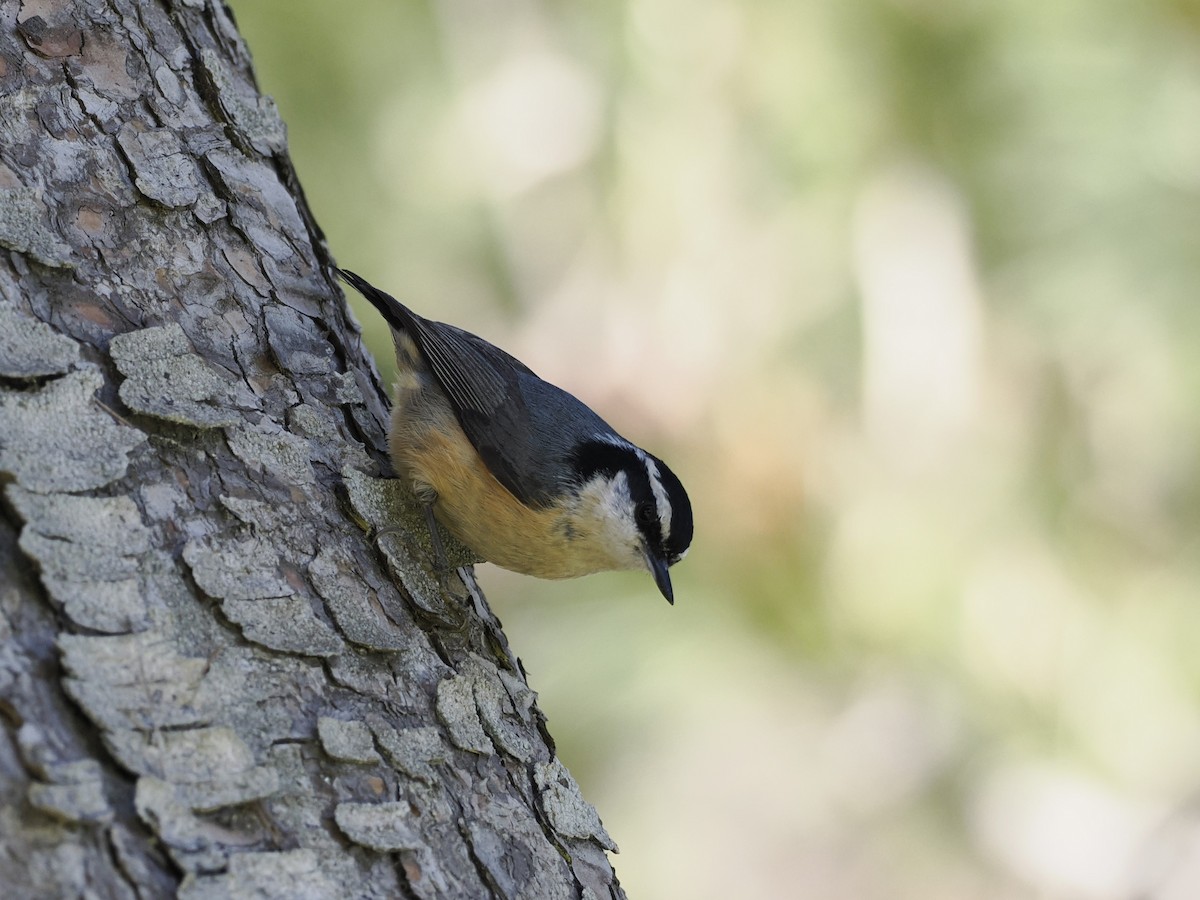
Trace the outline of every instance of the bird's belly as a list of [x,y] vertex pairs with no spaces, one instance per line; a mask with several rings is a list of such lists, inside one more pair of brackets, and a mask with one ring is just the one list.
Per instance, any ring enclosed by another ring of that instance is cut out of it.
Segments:
[[402,405],[397,398],[390,444],[391,457],[398,474],[409,481],[418,497],[436,495],[433,507],[436,518],[452,535],[484,559],[510,570],[543,578],[567,578],[622,567],[571,526],[568,515],[557,509],[533,509],[521,503],[491,474],[451,413],[422,404]]

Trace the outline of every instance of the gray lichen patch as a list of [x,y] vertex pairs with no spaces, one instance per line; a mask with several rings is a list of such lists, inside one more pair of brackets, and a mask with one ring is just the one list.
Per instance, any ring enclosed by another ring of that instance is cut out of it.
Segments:
[[133,772],[152,773],[155,778],[171,785],[173,801],[193,811],[209,811],[242,804],[272,795],[279,787],[279,775],[272,766],[256,766],[249,750],[237,735],[227,727],[202,728],[160,731],[152,734],[128,730],[118,731],[106,736],[106,742],[116,758]]
[[[27,796],[31,806],[64,821],[75,823],[106,823],[112,820],[113,812],[106,797],[102,777],[102,769],[97,760],[84,758],[67,762],[54,762],[43,767],[35,765],[49,781],[30,783]],[[27,751],[30,740],[28,725],[22,728],[22,750]],[[43,736],[39,733],[33,738],[35,742]]]
[[222,839],[237,839],[234,835],[217,828],[199,817],[178,797],[176,786],[157,777],[146,775],[138,778],[133,802],[138,815],[154,832],[156,837],[171,854],[177,864],[185,871],[205,870],[212,871],[222,868],[227,863],[227,851]]
[[149,519],[153,521],[182,519],[181,513],[191,510],[193,503],[184,489],[172,479],[165,481],[144,483],[138,486],[138,497]]
[[545,763],[534,764],[534,781],[539,793],[542,807],[555,831],[566,836],[594,840],[609,851],[619,852],[617,847],[604,828],[594,807],[585,801],[574,778],[558,759]]
[[405,729],[396,729],[379,717],[371,718],[370,726],[380,747],[391,764],[401,771],[413,778],[432,784],[436,783],[437,775],[430,762],[445,762],[448,753],[438,729],[433,727],[421,727]]
[[18,543],[24,552],[38,563],[43,585],[72,621],[91,630],[109,633],[124,633],[148,627],[148,610],[139,585],[137,559],[116,554],[106,548],[47,538],[26,527]]
[[420,849],[426,845],[415,824],[410,824],[411,808],[406,802],[386,802],[377,804],[344,802],[335,807],[334,818],[339,828],[354,842],[377,851],[384,852]]
[[440,720],[446,725],[452,742],[460,748],[483,754],[491,754],[496,748],[523,762],[531,762],[538,754],[527,732],[530,717],[527,709],[515,705],[509,688],[494,665],[473,653],[465,663],[461,673],[444,679],[438,684],[436,710]]
[[129,733],[129,740],[141,740],[138,746],[128,746],[122,754],[123,759],[135,754],[142,760],[139,770],[154,772],[157,776],[173,783],[198,783],[220,781],[255,769],[254,755],[244,741],[230,727],[218,725],[177,730],[167,730],[151,736]]
[[61,494],[36,494],[11,483],[6,489],[6,497],[26,524],[19,539],[22,550],[38,563],[44,587],[75,623],[100,632],[119,633],[147,627],[148,613],[138,576],[141,557],[150,547],[150,532],[142,523],[138,508],[129,497],[98,498]]
[[318,717],[318,734],[322,747],[329,756],[342,761],[364,764],[381,763],[381,758],[375,748],[371,731],[364,722],[356,721],[346,721],[330,717]]
[[289,834],[300,846],[323,849],[337,853],[342,849],[340,836],[327,827],[328,812],[324,792],[313,792],[311,765],[316,754],[310,744],[288,743],[272,745],[268,751],[271,766],[279,773],[280,788],[264,805],[264,810],[280,833]]
[[[436,565],[435,555],[424,515],[416,500],[399,479],[382,479],[370,477],[353,468],[345,468],[342,473],[351,505],[359,519],[378,533],[377,542],[387,561],[391,572],[421,609],[440,619],[452,618],[439,585],[429,574],[428,568]],[[439,531],[449,566],[456,568],[480,562],[479,557],[439,527]],[[417,564],[417,556],[424,556],[426,567]],[[416,541],[416,547],[408,547],[407,541]]]
[[176,322],[115,336],[110,343],[110,354],[125,379],[119,389],[120,398],[132,411],[174,422],[206,428],[234,425],[241,421],[241,414],[230,406],[233,401],[231,388],[192,347],[182,329]]
[[237,131],[261,154],[268,156],[286,149],[286,130],[272,98],[258,95],[250,86],[238,81],[215,51],[205,48],[201,53],[201,61],[205,71],[216,90],[221,108]]
[[61,604],[67,617],[80,626],[102,633],[119,634],[142,630],[149,627],[152,618],[138,577],[111,581],[96,581],[60,578],[43,573],[42,580],[48,592]]
[[248,600],[289,596],[295,593],[278,572],[280,557],[272,545],[264,540],[252,538],[245,540],[232,539],[188,542],[183,549],[183,558],[191,568],[193,577],[202,590],[210,596],[224,600]]
[[353,372],[343,372],[332,375],[335,386],[334,396],[339,403],[355,405],[363,403],[364,397]]
[[245,600],[229,599],[222,601],[222,609],[226,616],[240,627],[246,639],[273,650],[310,656],[325,657],[336,656],[345,651],[345,645],[339,636],[315,615],[306,598],[294,596]]
[[[429,559],[434,559],[434,551],[423,509],[400,479],[383,479],[373,478],[351,469],[343,470],[350,500],[358,513],[377,530],[402,528],[404,532],[416,535],[421,549]],[[447,558],[446,563],[452,568],[472,565],[484,560],[439,526],[439,535]]]
[[135,173],[134,180],[139,192],[169,208],[185,208],[197,202],[203,192],[208,192],[190,152],[176,133],[169,129],[142,129],[128,121],[119,131],[117,140]]
[[[205,797],[200,786],[173,783],[151,775],[144,775],[137,780],[134,802],[139,817],[148,824],[184,871],[214,871],[232,867],[229,857],[233,847],[255,841],[255,837],[221,825],[211,819],[198,816],[195,811],[205,812],[264,799],[271,795],[272,780],[268,770],[251,770],[237,777],[245,784],[240,790],[227,786],[222,797]],[[293,896],[289,894],[267,894],[266,896]],[[231,896],[244,896],[236,891]]]
[[79,344],[57,332],[48,325],[30,316],[23,315],[11,306],[0,304],[0,376],[19,379],[29,379],[64,373],[80,361]]
[[495,666],[473,654],[464,666],[464,673],[471,679],[479,720],[496,746],[509,755],[524,762],[530,761],[534,754],[533,746],[521,727],[520,719],[502,682]]
[[0,187],[0,245],[30,256],[48,267],[71,268],[72,248],[62,240],[53,227],[49,210],[44,201],[40,191],[22,186]]
[[261,742],[266,739],[310,740],[306,706],[329,690],[329,683],[320,661],[302,656],[267,653],[260,647],[239,642],[210,657],[208,671],[191,701],[192,708],[206,716],[202,724],[222,723],[229,726],[250,743],[258,759],[267,751]]
[[67,494],[37,494],[13,484],[6,488],[7,498],[29,528],[44,536],[109,550],[117,554],[132,556],[146,552],[150,545],[150,532],[143,524],[137,506],[129,497],[121,496],[109,498],[78,496]]
[[43,812],[69,822],[84,822],[111,821],[112,811],[104,794],[102,781],[98,778],[92,781],[66,784],[49,784],[33,781],[28,788],[27,796],[31,806]]
[[294,486],[306,486],[315,483],[315,475],[310,461],[311,449],[309,442],[305,438],[281,430],[270,432],[244,426],[229,429],[227,434],[230,447],[235,455],[254,470],[269,472],[286,484]]
[[86,784],[101,781],[103,770],[98,760],[86,758],[57,762],[47,767],[46,775],[50,783],[68,785]]
[[356,469],[348,467],[343,469],[342,474],[348,497],[358,517],[374,530],[395,526],[412,516],[419,515],[419,508],[411,493],[400,480],[371,477]]
[[[348,497],[358,517],[377,532],[400,529],[420,536],[420,546],[429,558],[433,559],[433,548],[423,510],[407,485],[397,478],[375,478],[349,466],[341,470]],[[455,568],[483,561],[439,526],[439,533],[450,565]]]
[[137,557],[124,556],[104,547],[47,538],[29,528],[23,530],[20,540],[20,547],[27,554],[38,561],[44,575],[57,579],[71,581],[117,581],[132,578],[137,574]]
[[325,547],[309,565],[308,572],[313,586],[326,602],[327,607],[342,633],[353,643],[376,650],[398,650],[404,647],[404,634],[387,616],[377,602],[373,602],[369,590],[358,573],[352,570],[350,560],[337,550]]
[[484,755],[492,755],[496,749],[485,731],[476,704],[472,677],[468,675],[456,675],[444,679],[438,684],[436,698],[436,710],[438,717],[447,728],[452,742],[461,749]]
[[435,620],[448,625],[461,624],[461,612],[448,603],[439,585],[427,569],[418,564],[412,550],[405,545],[400,534],[388,533],[378,537],[377,542],[388,564],[388,571],[404,590],[415,606]]
[[366,896],[361,891],[361,879],[351,861],[328,854],[321,854],[308,848],[277,852],[240,852],[229,855],[227,871],[217,874],[203,874],[189,873],[184,879],[177,894],[178,900],[226,900],[233,897],[256,898],[285,898],[289,900],[326,900],[333,897],[351,897]]
[[36,782],[30,784],[27,793],[27,797],[32,807],[67,822],[76,823],[107,823],[113,819],[113,811],[105,795],[102,783],[98,777],[94,780],[65,784],[48,784]]
[[329,674],[334,683],[366,696],[393,699],[404,703],[404,688],[399,682],[395,673],[367,655],[356,653],[346,653],[327,662]]
[[269,797],[277,791],[279,786],[278,773],[271,767],[257,767],[243,771],[225,774],[214,778],[191,782],[174,783],[176,795],[183,804],[196,812],[208,812],[244,804]]
[[0,392],[0,472],[11,473],[19,484],[32,491],[44,493],[82,491],[101,487],[124,476],[127,469],[129,453],[145,441],[145,435],[135,429],[119,424],[96,404],[94,394],[105,383],[97,370],[86,369],[70,373],[35,392]]
[[161,631],[152,630],[129,635],[103,636],[59,635],[58,644],[67,676],[63,682],[65,690],[106,733],[126,729],[143,733],[157,729],[206,723],[207,714],[194,702],[209,665],[209,659],[183,656],[175,648],[169,636]]
[[372,462],[362,443],[346,437],[342,430],[346,421],[341,411],[310,403],[303,403],[288,410],[288,427],[291,432],[309,439],[320,460],[332,469],[341,469],[348,466],[364,470],[371,468]]

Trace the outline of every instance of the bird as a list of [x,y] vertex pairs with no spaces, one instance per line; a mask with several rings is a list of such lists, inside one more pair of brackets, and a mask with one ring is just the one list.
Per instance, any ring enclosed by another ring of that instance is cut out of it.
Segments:
[[350,270],[337,269],[338,274],[378,310],[392,331],[397,368],[388,438],[390,460],[399,478],[406,479],[427,513],[478,556],[508,570],[547,579],[571,578],[608,570],[648,570],[667,602],[675,603],[669,568],[686,556],[694,534],[691,502],[680,480],[662,460],[623,437],[593,410],[570,393],[538,377],[528,366],[483,338],[455,326],[424,318]]

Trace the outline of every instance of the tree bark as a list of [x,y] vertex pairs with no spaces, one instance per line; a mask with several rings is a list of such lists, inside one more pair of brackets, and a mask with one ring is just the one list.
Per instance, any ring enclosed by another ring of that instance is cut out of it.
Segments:
[[535,699],[499,630],[485,625],[471,574],[437,575],[431,565],[423,521],[397,483],[381,478],[385,404],[287,156],[284,126],[254,82],[247,51],[220,0],[0,1],[0,722],[0,895],[7,897],[326,897],[511,898],[624,897],[604,851],[614,845],[558,759]]

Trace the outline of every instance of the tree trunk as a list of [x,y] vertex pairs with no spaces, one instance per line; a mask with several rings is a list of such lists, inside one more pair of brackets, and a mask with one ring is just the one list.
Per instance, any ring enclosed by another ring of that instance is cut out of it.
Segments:
[[220,0],[0,1],[0,645],[0,895],[7,897],[530,897],[623,897],[604,850],[616,849],[555,754],[534,697],[498,629],[485,626],[471,576],[433,574],[423,521],[394,481],[382,480],[385,410],[378,383],[330,270],[329,255],[296,181],[275,107],[257,92],[246,49]]

